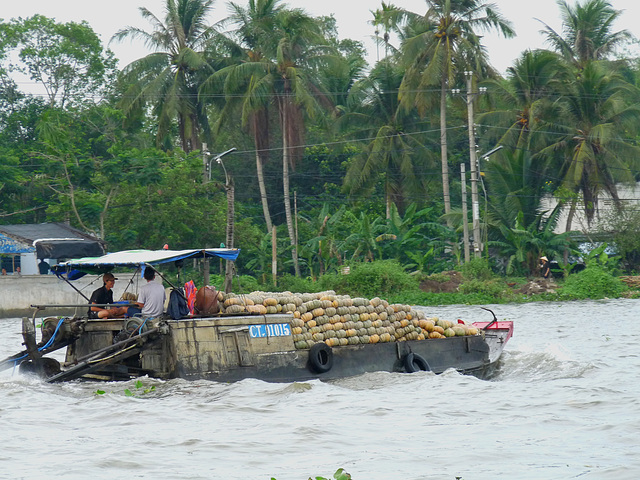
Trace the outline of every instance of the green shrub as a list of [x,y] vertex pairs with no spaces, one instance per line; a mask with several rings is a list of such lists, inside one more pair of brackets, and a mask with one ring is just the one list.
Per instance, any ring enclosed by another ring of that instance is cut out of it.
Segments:
[[396,260],[384,260],[358,264],[352,268],[350,273],[346,275],[334,274],[322,276],[318,283],[322,290],[334,290],[340,294],[348,294],[352,296],[361,296],[370,298],[409,291],[419,291],[418,279],[406,272]]
[[493,277],[493,274],[486,259],[476,257],[465,263],[460,267],[460,270],[466,279],[488,280]]
[[450,281],[451,277],[447,274],[443,272],[438,272],[440,273],[435,273],[428,275],[423,275],[419,278],[422,280],[429,280],[440,283],[445,283]]
[[293,275],[285,274],[286,275],[279,276],[277,280],[277,287],[273,287],[273,291],[288,291],[296,293],[304,293],[306,292],[311,293],[321,291],[322,289],[317,282],[315,282],[310,278],[297,277]]
[[627,289],[626,285],[618,278],[614,277],[609,273],[597,266],[591,266],[580,272],[569,276],[565,281],[559,292],[561,298],[566,299],[590,299],[617,298]]
[[262,289],[257,279],[251,276],[247,275],[242,275],[239,277],[234,277],[232,284],[232,291],[238,293],[248,293]]

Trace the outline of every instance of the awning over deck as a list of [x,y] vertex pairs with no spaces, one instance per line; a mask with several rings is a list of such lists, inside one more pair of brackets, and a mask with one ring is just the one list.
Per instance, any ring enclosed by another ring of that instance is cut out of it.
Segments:
[[69,279],[79,278],[86,273],[96,274],[102,274],[118,268],[140,268],[146,265],[155,265],[179,261],[190,258],[220,258],[227,260],[235,261],[241,249],[215,248],[209,249],[167,250],[133,250],[109,253],[99,257],[88,257],[66,261],[52,267],[52,271],[58,275],[67,274]]

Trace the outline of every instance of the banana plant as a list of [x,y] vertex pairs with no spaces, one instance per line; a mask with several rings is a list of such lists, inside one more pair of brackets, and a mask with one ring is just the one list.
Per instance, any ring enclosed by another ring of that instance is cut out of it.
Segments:
[[560,258],[567,248],[576,250],[570,238],[570,231],[559,234],[553,233],[561,209],[557,206],[548,216],[546,211],[538,214],[534,221],[529,224],[525,224],[523,211],[518,212],[513,228],[503,223],[499,227],[501,239],[488,242],[489,246],[498,250],[499,254],[507,259],[506,268],[506,274],[518,273],[533,274],[537,271],[539,257],[544,254],[550,258]]

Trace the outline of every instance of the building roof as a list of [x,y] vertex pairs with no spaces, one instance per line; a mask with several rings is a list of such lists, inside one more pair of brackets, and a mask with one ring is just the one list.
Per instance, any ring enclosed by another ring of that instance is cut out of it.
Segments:
[[88,256],[99,256],[104,254],[106,244],[100,239],[63,223],[42,223],[35,224],[0,225],[0,254],[14,254],[36,252],[38,258],[78,258]]

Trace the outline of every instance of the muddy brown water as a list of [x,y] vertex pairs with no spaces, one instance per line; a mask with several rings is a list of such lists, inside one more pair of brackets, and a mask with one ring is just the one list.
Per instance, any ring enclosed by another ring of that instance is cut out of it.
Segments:
[[[637,376],[640,369],[640,302],[636,300],[606,301],[489,306],[499,318],[515,321],[515,334],[502,357],[498,374],[490,382],[450,371],[437,376],[430,373],[402,374],[374,373],[328,383],[318,381],[275,385],[253,379],[231,384],[198,381],[142,379],[143,386],[137,390],[134,381],[122,383],[74,382],[52,385],[10,370],[0,373],[0,479],[156,479],[303,480],[318,476],[330,478],[338,467],[346,468],[354,480],[493,479],[635,479],[640,477],[640,383]],[[4,319],[0,321],[0,359],[17,352],[21,347],[20,319]],[[476,306],[424,307],[428,314],[448,319],[486,320],[488,314]]]

